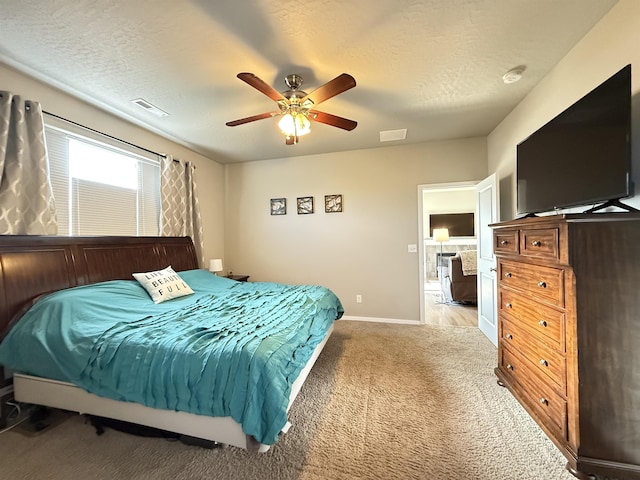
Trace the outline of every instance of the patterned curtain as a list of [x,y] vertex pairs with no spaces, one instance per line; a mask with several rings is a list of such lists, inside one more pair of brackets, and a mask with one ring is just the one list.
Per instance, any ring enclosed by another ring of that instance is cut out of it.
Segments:
[[192,238],[201,268],[204,267],[203,244],[203,235],[199,204],[194,176],[195,166],[189,162],[174,160],[170,155],[161,160],[161,222],[160,230],[162,236],[188,236]]
[[40,103],[26,100],[7,91],[0,91],[0,234],[32,234],[37,235],[58,233],[53,195],[49,177],[49,169],[44,134],[44,125]]

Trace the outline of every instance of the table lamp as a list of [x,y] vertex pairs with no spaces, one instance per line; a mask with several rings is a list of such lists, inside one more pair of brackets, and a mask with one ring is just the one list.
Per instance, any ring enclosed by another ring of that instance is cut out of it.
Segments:
[[216,271],[217,272],[219,272],[223,270],[223,263],[222,259],[211,259],[210,262],[209,267],[209,271],[217,275]]

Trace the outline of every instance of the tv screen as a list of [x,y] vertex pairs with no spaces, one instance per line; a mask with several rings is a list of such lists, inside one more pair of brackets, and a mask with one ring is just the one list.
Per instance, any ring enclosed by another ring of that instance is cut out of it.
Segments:
[[466,236],[471,237],[475,236],[474,223],[474,213],[448,213],[444,214],[429,214],[429,223],[430,237],[433,237],[433,230],[436,229],[447,228],[449,232],[450,237]]
[[630,138],[631,116],[631,65],[628,65],[550,121],[517,146],[517,214],[530,214],[624,198],[631,195],[631,155]]

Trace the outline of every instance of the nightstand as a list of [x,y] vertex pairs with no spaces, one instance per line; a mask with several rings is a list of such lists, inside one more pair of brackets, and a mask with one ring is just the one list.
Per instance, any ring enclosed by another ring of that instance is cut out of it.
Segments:
[[230,274],[232,275],[227,275],[226,278],[241,282],[247,282],[249,277],[251,276],[247,275],[236,275]]

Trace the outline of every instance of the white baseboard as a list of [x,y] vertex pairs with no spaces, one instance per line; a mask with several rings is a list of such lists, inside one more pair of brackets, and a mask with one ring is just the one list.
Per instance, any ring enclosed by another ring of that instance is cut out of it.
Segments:
[[342,319],[347,320],[369,322],[386,323],[401,324],[405,324],[418,325],[422,323],[417,320],[397,319],[382,318],[370,317],[348,316],[343,316]]

